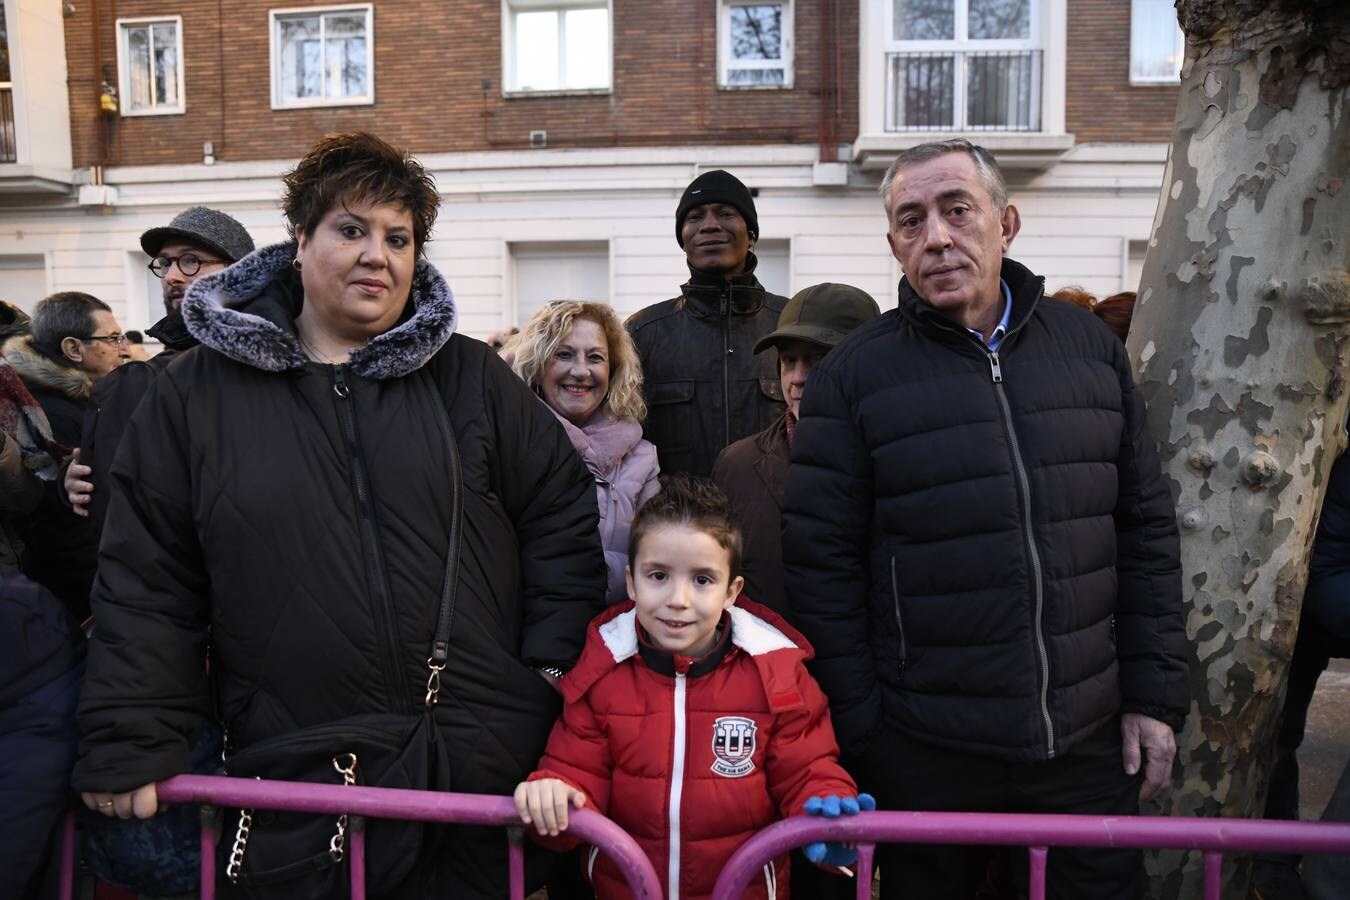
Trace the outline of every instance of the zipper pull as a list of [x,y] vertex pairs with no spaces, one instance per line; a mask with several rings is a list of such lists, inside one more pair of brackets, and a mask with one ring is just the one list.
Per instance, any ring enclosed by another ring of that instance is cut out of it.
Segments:
[[350,396],[350,389],[345,379],[342,366],[335,366],[333,370],[334,389],[335,393],[339,398],[346,399]]
[[724,317],[729,316],[730,306],[730,301],[728,293],[729,288],[722,292],[720,303],[720,315]]
[[995,383],[1001,383],[1004,381],[998,354],[995,350],[988,353],[991,370],[992,381]]

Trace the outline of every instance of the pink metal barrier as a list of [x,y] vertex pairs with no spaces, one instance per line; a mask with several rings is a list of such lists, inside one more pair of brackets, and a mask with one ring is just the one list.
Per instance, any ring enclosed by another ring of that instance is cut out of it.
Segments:
[[[507,828],[510,900],[524,899],[524,865],[523,832],[513,801],[509,797],[246,779],[215,776],[182,775],[158,784],[160,803],[197,805],[235,809],[258,809],[500,827]],[[661,886],[647,859],[632,837],[599,813],[584,809],[569,813],[569,833],[600,848],[618,866],[637,900],[661,900]],[[213,900],[215,895],[217,834],[214,817],[203,815],[201,839],[201,900]],[[347,850],[352,900],[365,900],[365,831],[354,821]],[[70,900],[73,885],[74,829],[72,819],[66,822],[62,859],[69,862],[63,873],[60,900]]]
[[1205,900],[1220,899],[1220,869],[1223,853],[1259,851],[1350,854],[1350,824],[1259,820],[1064,815],[909,812],[877,811],[832,820],[801,816],[779,822],[757,834],[734,854],[720,874],[713,892],[713,900],[737,900],[770,860],[790,850],[815,841],[855,842],[858,846],[857,893],[859,900],[870,899],[875,843],[904,843],[1023,846],[1029,848],[1029,900],[1044,900],[1047,852],[1050,846],[1197,850],[1204,852]]

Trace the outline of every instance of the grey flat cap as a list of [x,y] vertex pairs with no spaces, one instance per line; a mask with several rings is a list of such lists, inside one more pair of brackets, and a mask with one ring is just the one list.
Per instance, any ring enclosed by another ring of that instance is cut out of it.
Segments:
[[141,247],[148,256],[156,257],[165,244],[174,240],[182,240],[219,254],[225,261],[234,262],[249,254],[255,249],[253,240],[243,226],[232,217],[222,212],[201,206],[194,206],[178,214],[168,225],[150,229],[144,232],[140,239]]

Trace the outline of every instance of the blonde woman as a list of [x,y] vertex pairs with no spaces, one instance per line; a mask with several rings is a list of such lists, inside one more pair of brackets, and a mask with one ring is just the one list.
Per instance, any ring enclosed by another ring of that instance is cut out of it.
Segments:
[[613,603],[626,599],[625,572],[630,524],[639,506],[657,492],[659,471],[656,448],[642,437],[642,422],[646,414],[642,385],[642,370],[634,345],[614,310],[607,304],[585,301],[562,300],[551,302],[536,312],[513,341],[513,369],[558,417],[572,443],[595,478],[599,509],[599,525],[609,576],[608,602]]

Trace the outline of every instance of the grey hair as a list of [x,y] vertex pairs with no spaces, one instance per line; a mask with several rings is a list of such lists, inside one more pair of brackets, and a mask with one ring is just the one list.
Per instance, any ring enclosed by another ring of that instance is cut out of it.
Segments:
[[947,140],[920,144],[902,151],[888,168],[883,176],[879,189],[889,224],[891,216],[891,191],[895,179],[902,169],[951,153],[964,152],[971,157],[978,175],[991,196],[997,214],[1001,214],[1009,201],[1006,181],[994,156],[986,149],[963,138],[956,138]]
[[92,295],[82,292],[69,291],[55,293],[43,299],[35,307],[32,315],[31,332],[34,346],[56,355],[60,355],[60,346],[63,339],[69,337],[85,340],[91,336],[95,328],[94,316],[97,311],[112,312],[110,306]]

